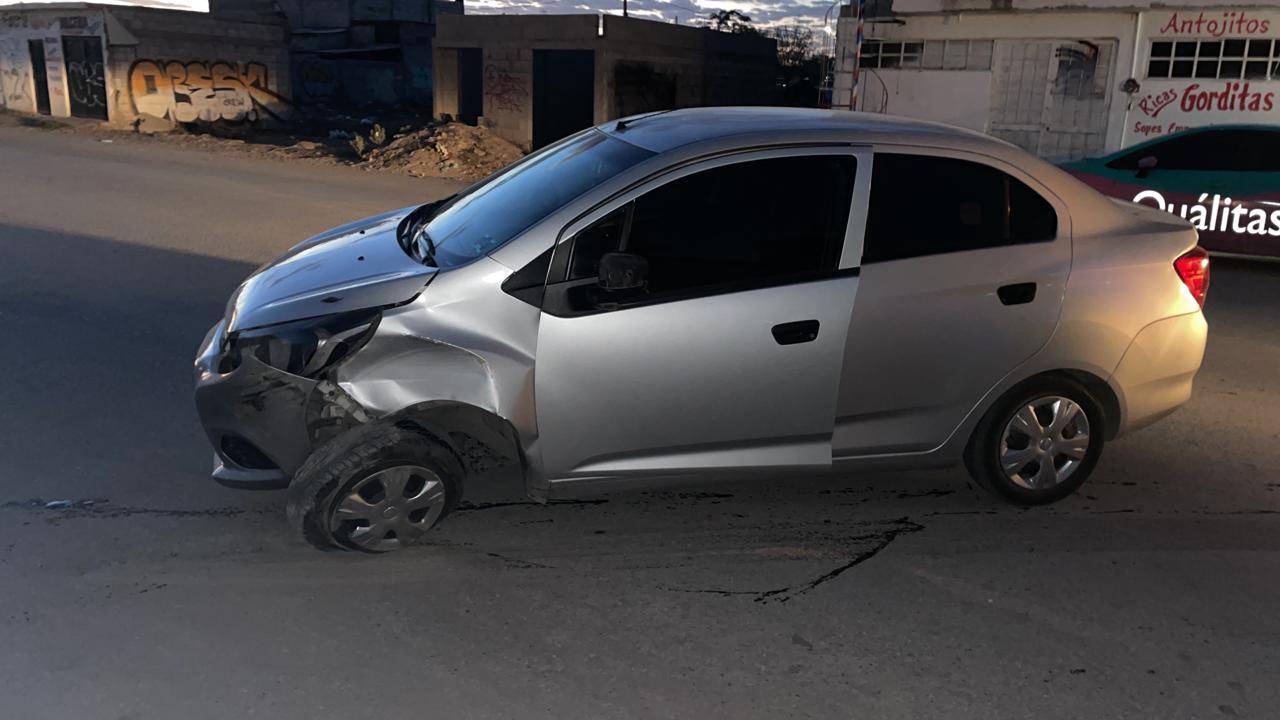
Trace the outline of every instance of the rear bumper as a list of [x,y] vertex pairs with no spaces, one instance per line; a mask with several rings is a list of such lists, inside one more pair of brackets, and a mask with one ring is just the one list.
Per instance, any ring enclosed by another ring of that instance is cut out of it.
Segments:
[[1148,325],[1132,341],[1111,379],[1123,406],[1120,435],[1146,426],[1168,415],[1190,399],[1193,381],[1202,363],[1207,337],[1207,324],[1202,313],[1198,312],[1167,318]]

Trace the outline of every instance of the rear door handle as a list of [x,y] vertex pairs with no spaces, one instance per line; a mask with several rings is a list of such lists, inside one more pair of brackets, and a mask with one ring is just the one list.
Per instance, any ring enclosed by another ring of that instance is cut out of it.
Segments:
[[781,345],[786,345],[810,342],[817,338],[820,326],[819,321],[815,319],[785,323],[773,326],[772,333],[777,343]]
[[1014,305],[1030,303],[1035,299],[1037,287],[1036,283],[1031,282],[1006,285],[999,287],[997,293],[1001,302],[1005,305]]

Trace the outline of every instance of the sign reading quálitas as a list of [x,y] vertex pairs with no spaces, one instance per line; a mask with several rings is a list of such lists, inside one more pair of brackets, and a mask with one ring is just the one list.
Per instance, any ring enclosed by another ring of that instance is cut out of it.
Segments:
[[1134,202],[1147,204],[1187,219],[1200,231],[1280,237],[1280,202],[1262,201],[1255,204],[1267,207],[1249,207],[1242,203],[1233,204],[1232,198],[1216,194],[1201,193],[1196,203],[1178,203],[1166,199],[1161,192],[1154,190],[1144,190],[1133,198]]

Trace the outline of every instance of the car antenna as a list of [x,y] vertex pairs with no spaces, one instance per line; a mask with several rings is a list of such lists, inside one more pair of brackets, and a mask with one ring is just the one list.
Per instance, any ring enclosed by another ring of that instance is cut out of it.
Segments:
[[671,109],[653,112],[628,119],[618,120],[614,129],[620,132],[625,130],[633,124],[641,120],[672,112],[675,111]]

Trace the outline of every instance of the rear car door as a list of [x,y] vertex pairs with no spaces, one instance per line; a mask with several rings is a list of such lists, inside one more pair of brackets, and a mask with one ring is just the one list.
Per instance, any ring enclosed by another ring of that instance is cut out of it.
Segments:
[[1071,260],[1069,220],[1061,203],[1019,170],[988,158],[941,150],[883,148],[875,153],[857,304],[853,309],[839,394],[834,446],[836,458],[933,450],[947,440],[975,404],[1007,374],[1045,345],[1056,327]]
[[[534,381],[539,435],[537,447],[545,473],[553,482],[745,467],[829,466],[835,401],[850,314],[858,284],[856,265],[867,182],[862,170],[867,154],[846,148],[796,148],[740,153],[686,166],[648,182],[593,211],[567,228],[554,252],[543,303]],[[615,296],[600,291],[597,276],[600,256],[616,250],[643,257],[649,264],[647,288],[638,293]]]

